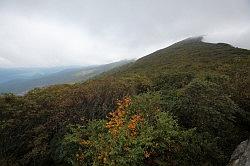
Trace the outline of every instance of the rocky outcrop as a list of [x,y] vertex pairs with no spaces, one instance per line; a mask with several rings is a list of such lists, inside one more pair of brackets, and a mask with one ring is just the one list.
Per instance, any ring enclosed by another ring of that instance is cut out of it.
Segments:
[[232,155],[229,163],[228,166],[250,166],[250,137],[248,140],[241,142],[241,144],[237,146],[237,147],[233,153]]

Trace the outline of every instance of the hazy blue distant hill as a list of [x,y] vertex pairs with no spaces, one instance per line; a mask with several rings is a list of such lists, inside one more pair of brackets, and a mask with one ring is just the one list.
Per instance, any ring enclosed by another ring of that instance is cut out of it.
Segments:
[[34,89],[22,96],[9,95],[0,95],[0,156],[0,165],[28,165],[32,166],[55,165],[176,165],[216,165],[227,165],[236,146],[241,142],[249,138],[250,132],[250,89],[249,84],[250,50],[236,48],[225,43],[209,43],[203,42],[201,36],[184,40],[145,56],[134,62],[128,63],[123,61],[106,65],[87,67],[79,69],[69,69],[38,79],[33,79],[29,81],[17,81],[16,92],[19,85],[30,87],[55,83],[80,81],[95,76],[87,81],[74,84],[63,84]]
[[40,87],[52,85],[56,84],[73,83],[77,82],[84,81],[99,74],[128,63],[132,61],[126,60],[117,62],[103,65],[83,67],[73,67],[65,68],[67,67],[47,68],[31,68],[27,69],[23,68],[9,69],[0,69],[0,93],[13,93],[20,94],[32,89],[36,87]]
[[70,67],[52,67],[50,68],[0,68],[0,83],[2,83],[10,81],[16,79],[29,79],[36,78],[58,72],[65,69]]

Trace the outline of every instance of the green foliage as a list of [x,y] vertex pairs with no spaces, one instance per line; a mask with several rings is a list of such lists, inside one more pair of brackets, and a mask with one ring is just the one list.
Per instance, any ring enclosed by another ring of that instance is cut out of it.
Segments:
[[158,90],[169,90],[178,89],[183,87],[189,83],[195,77],[193,73],[188,72],[178,73],[180,72],[175,72],[173,73],[165,73],[159,76],[155,82],[155,89]]
[[[169,112],[164,112],[160,111],[159,106],[161,102],[159,94],[147,94],[136,96],[134,97],[130,106],[126,108],[125,116],[119,116],[119,113],[113,118],[117,121],[124,120],[117,135],[112,135],[112,127],[121,123],[114,123],[111,128],[107,126],[112,119],[107,120],[91,121],[84,127],[75,126],[74,132],[68,134],[64,137],[63,144],[69,146],[62,149],[71,155],[73,151],[66,151],[70,148],[76,147],[73,153],[75,155],[69,158],[63,157],[68,161],[73,161],[71,165],[156,165],[196,165],[209,164],[211,165],[222,164],[224,155],[218,147],[217,140],[207,132],[203,132],[202,134],[197,130],[195,128],[187,130],[180,128]],[[137,115],[143,116],[143,120],[135,122],[136,124],[136,135],[131,135],[131,119]]]
[[[179,128],[176,122],[169,113],[160,111],[159,108],[154,108],[151,104],[158,104],[159,100],[159,96],[147,94],[146,95],[138,96],[126,110],[126,114],[122,118],[124,122],[119,130],[117,135],[112,134],[112,128],[107,127],[108,121],[93,121],[88,124],[86,128],[82,128],[78,131],[64,137],[65,142],[78,142],[82,150],[74,152],[79,159],[74,164],[82,164],[91,165],[92,163],[95,165],[146,165],[156,164],[165,165],[172,165],[178,163],[184,163],[188,164],[190,159],[186,160],[181,160],[185,148],[187,139],[192,137],[193,130],[184,131]],[[136,135],[131,135],[131,129],[134,129],[130,122],[136,123]],[[143,116],[143,120],[134,122],[132,119],[136,116]],[[121,120],[116,115],[115,120]]]
[[1,123],[0,145],[1,157],[7,156],[13,158],[13,160],[21,165],[25,165],[31,163],[38,165],[43,165],[48,164],[52,162],[50,158],[50,142],[54,136],[62,132],[64,132],[65,128],[68,124],[74,124],[76,123],[83,124],[84,122],[81,118],[82,115],[78,112],[72,111],[60,111],[40,110],[40,107],[33,102],[22,97],[17,97],[12,95],[1,96],[0,101],[5,103],[1,107]]
[[241,108],[230,99],[229,95],[223,93],[223,88],[217,84],[207,81],[198,80],[194,80],[184,87],[166,94],[164,99],[165,103],[164,103],[166,110],[172,112],[178,119],[179,124],[186,128],[192,128],[196,127],[199,134],[208,133],[213,138],[216,148],[221,150],[221,153],[224,152],[225,159],[221,159],[219,154],[218,156],[218,161],[222,160],[227,161],[228,158],[225,156],[229,156],[234,147],[233,145],[237,144],[238,140],[242,140],[247,138],[247,133],[245,129],[239,128],[237,120],[236,115],[245,113]]
[[[250,112],[249,114],[250,100],[249,73],[250,51],[233,47],[226,44],[217,44],[205,43],[198,40],[187,40],[175,44],[167,48],[155,52],[123,67],[106,73],[86,82],[72,85],[57,85],[44,88],[35,89],[22,96],[8,94],[0,96],[0,162],[4,165],[147,165],[226,165],[235,146],[249,136]],[[117,101],[127,96],[132,96],[132,104],[127,98],[117,106]]]

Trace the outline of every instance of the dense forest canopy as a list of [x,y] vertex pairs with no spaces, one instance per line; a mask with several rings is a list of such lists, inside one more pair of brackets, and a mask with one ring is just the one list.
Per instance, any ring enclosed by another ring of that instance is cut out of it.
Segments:
[[155,52],[136,61],[111,70],[83,83],[78,83],[71,85],[56,85],[45,88],[37,88],[30,91],[24,96],[16,96],[12,94],[4,94],[0,96],[0,165],[226,165],[233,151],[238,144],[249,137],[250,119],[250,89],[249,85],[250,57],[250,51],[238,48],[222,43],[215,44],[202,42],[202,38],[190,38]]

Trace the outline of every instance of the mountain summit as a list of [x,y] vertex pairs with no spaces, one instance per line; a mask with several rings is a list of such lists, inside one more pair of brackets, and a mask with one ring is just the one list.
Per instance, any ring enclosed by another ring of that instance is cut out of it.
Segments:
[[203,42],[201,37],[196,38],[189,38],[157,51],[135,61],[110,70],[84,82],[68,85],[55,85],[47,87],[33,89],[23,96],[17,96],[8,94],[0,96],[0,145],[0,162],[4,165],[43,165],[226,165],[230,159],[231,154],[239,143],[248,139],[250,132],[250,89],[249,84],[250,50],[236,48],[224,43],[209,43]]

